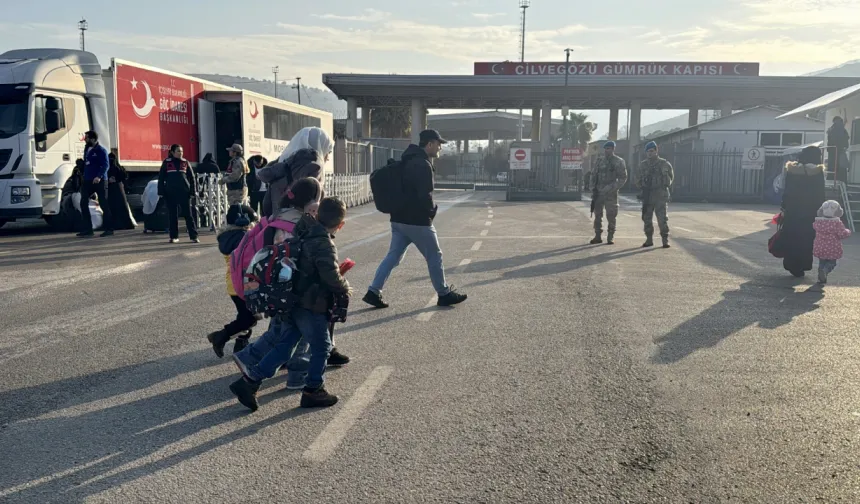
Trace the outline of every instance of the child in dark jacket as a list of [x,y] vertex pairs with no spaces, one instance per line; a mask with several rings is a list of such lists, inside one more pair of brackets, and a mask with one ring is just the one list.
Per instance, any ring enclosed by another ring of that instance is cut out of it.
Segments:
[[300,275],[292,289],[299,298],[299,302],[287,316],[278,317],[280,326],[280,337],[272,343],[272,347],[257,364],[249,365],[244,362],[241,355],[234,355],[234,359],[244,375],[229,387],[241,403],[253,411],[257,409],[256,394],[263,380],[274,376],[280,366],[289,358],[300,339],[304,338],[309,345],[311,355],[300,406],[304,408],[327,407],[336,404],[338,397],[328,393],[324,387],[324,373],[332,347],[331,336],[328,329],[329,315],[335,296],[345,297],[352,293],[349,284],[341,274],[334,239],[335,233],[343,227],[346,215],[346,205],[339,199],[334,197],[321,200],[316,220],[306,213],[296,227],[295,235],[302,240],[302,251],[298,261]]
[[236,294],[231,278],[230,265],[230,255],[237,247],[246,234],[258,221],[258,215],[247,205],[232,205],[229,209],[227,215],[227,225],[219,231],[217,238],[220,252],[224,255],[227,264],[226,281],[227,292],[236,308],[236,318],[221,329],[209,334],[207,338],[212,345],[216,356],[220,358],[224,356],[224,347],[234,335],[238,335],[233,350],[235,354],[247,346],[252,333],[252,328],[257,324],[257,318],[247,307],[245,301]]

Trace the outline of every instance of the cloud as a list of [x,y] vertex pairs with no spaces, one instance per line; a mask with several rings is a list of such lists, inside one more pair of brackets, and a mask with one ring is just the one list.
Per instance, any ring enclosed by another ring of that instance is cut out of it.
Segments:
[[329,20],[336,20],[360,22],[377,22],[382,21],[390,17],[390,13],[377,10],[372,8],[364,9],[364,14],[358,15],[341,15],[328,13],[320,15],[313,13],[313,17]]
[[500,17],[508,15],[502,12],[497,13],[472,13],[471,15],[475,18],[481,20],[489,20],[495,17]]

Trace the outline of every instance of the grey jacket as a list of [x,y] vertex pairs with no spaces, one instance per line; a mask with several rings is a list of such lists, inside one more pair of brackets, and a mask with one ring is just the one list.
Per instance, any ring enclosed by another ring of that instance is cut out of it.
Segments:
[[256,171],[257,177],[260,181],[269,185],[264,197],[262,210],[264,216],[270,216],[278,209],[281,199],[294,182],[300,179],[309,177],[317,179],[322,186],[324,182],[322,163],[314,150],[300,150],[286,161],[273,163]]

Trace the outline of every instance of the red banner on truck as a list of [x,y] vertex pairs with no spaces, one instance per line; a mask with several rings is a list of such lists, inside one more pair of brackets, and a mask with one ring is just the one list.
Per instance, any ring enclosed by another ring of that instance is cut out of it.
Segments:
[[506,62],[475,62],[474,67],[474,75],[563,75],[567,72],[571,76],[704,76],[708,77],[729,76],[759,76],[759,63],[663,62],[573,62],[567,63],[545,62],[534,63]]
[[198,162],[198,131],[196,115],[197,100],[202,97],[204,89],[201,83],[141,67],[117,63],[115,71],[115,85],[118,147],[121,161],[125,163],[144,162],[160,162],[167,157],[170,144],[179,144],[183,146],[185,158],[192,162]]

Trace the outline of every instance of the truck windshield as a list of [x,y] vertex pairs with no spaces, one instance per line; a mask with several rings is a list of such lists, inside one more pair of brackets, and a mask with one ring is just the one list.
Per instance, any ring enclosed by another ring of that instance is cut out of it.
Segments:
[[0,138],[9,138],[23,131],[27,126],[29,89],[22,90],[12,85],[0,85]]

